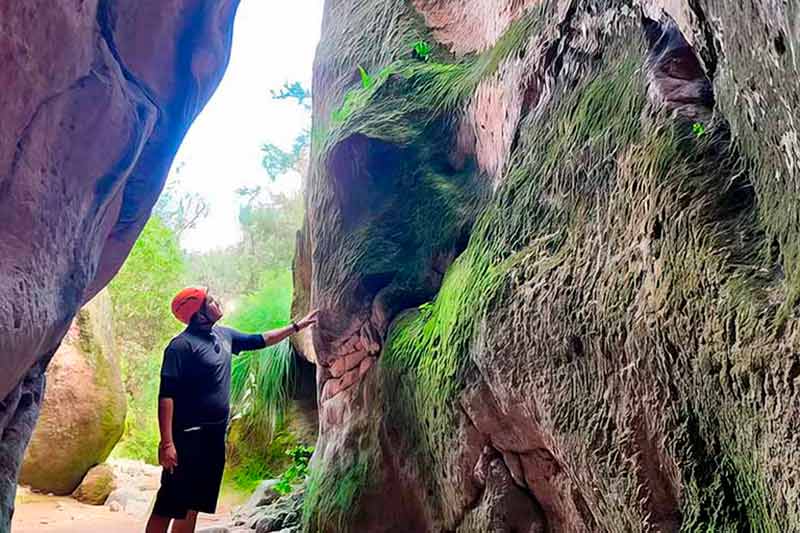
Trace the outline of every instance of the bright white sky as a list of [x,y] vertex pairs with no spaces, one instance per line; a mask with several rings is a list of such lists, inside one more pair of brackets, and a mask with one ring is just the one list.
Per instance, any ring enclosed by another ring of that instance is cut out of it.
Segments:
[[[168,181],[176,183],[178,193],[189,191],[203,195],[210,202],[210,216],[196,228],[185,233],[181,245],[190,250],[202,251],[232,245],[241,238],[238,222],[238,199],[234,191],[240,187],[267,186],[271,183],[261,164],[261,146],[265,143],[273,143],[288,151],[299,132],[310,126],[310,114],[293,100],[271,100],[270,89],[278,89],[286,82],[300,81],[305,87],[310,87],[313,58],[319,38],[323,0],[242,0],[235,21],[232,56],[225,76],[215,94],[189,131],[176,157]],[[294,172],[278,179],[272,190],[285,191],[300,188],[300,177]]]

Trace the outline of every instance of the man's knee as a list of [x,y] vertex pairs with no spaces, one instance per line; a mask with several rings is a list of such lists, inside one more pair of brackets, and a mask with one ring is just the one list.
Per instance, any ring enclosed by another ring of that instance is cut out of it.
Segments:
[[148,520],[145,532],[148,533],[167,533],[171,519],[172,518],[164,517],[154,514],[152,514]]
[[194,533],[197,519],[198,511],[189,511],[187,514],[185,519],[181,520],[175,520],[172,529],[172,533]]

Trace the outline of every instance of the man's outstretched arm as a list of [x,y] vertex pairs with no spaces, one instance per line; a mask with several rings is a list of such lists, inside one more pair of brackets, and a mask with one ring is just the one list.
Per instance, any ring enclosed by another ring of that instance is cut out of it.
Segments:
[[267,346],[271,346],[279,343],[290,336],[304,329],[317,323],[318,310],[314,310],[307,315],[302,319],[288,326],[262,333],[262,336]]

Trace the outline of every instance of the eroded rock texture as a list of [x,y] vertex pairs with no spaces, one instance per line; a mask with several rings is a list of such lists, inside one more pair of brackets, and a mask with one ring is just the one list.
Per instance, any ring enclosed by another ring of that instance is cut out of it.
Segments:
[[2,466],[2,497],[0,531],[8,528],[16,471],[41,398],[37,387],[49,355],[54,352],[79,307],[104,286],[120,266],[150,213],[182,136],[219,81],[227,61],[236,0],[108,0],[33,1],[0,3],[0,285],[0,351],[3,360],[0,375]]
[[[543,1],[328,0],[314,76],[314,138],[306,225],[297,256],[302,301],[323,309],[314,341],[320,403],[320,436],[304,501],[304,527],[310,531],[553,531],[792,531],[800,529],[800,358],[797,320],[800,274],[798,16],[794,4],[768,1]],[[420,38],[435,45],[429,61],[414,60],[410,46]],[[360,88],[359,64],[375,79],[368,88]]]

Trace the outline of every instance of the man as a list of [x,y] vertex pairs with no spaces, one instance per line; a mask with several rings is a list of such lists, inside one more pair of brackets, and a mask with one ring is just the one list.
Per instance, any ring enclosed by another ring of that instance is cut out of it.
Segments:
[[172,303],[173,315],[188,325],[186,329],[172,340],[165,351],[161,374],[158,413],[161,441],[159,445],[159,461],[163,468],[161,484],[153,511],[146,528],[146,533],[166,533],[172,520],[172,533],[194,533],[198,512],[215,513],[225,462],[225,437],[228,421],[232,355],[276,344],[293,334],[315,324],[317,312],[313,311],[301,320],[286,327],[261,334],[244,334],[232,329],[215,325],[224,316],[220,304],[203,288],[187,288],[178,293]]

